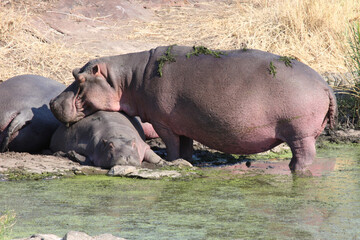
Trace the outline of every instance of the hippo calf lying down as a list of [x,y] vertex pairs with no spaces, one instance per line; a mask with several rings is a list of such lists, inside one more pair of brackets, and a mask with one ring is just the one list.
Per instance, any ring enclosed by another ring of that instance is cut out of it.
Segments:
[[35,153],[48,148],[51,136],[60,123],[53,115],[49,108],[49,101],[64,90],[66,86],[53,80],[43,77],[35,75],[21,75],[9,79],[0,84],[0,151],[3,152],[7,150],[22,152],[26,152]]
[[68,127],[62,125],[56,130],[51,139],[50,149],[54,152],[60,151],[65,152],[75,151],[77,153],[86,157],[87,162],[90,162],[96,166],[106,168],[110,168],[116,165],[128,165],[139,166],[144,161],[156,164],[164,164],[165,161],[161,159],[158,155],[151,150],[149,146],[144,142],[145,136],[140,124],[135,118],[126,116],[125,114],[121,113],[99,111]]
[[51,108],[56,117],[63,122],[75,122],[97,110],[116,111],[123,111],[132,116],[140,116],[142,121],[151,123],[166,145],[169,160],[180,158],[191,159],[193,139],[210,147],[227,153],[250,154],[266,151],[284,142],[290,146],[293,156],[289,166],[292,171],[303,171],[313,160],[316,154],[315,141],[328,123],[333,127],[336,114],[336,101],[332,90],[319,74],[304,64],[293,59],[257,50],[240,50],[217,52],[195,47],[170,46],[158,48],[143,52],[100,58],[91,61],[81,68],[73,71],[75,81],[57,97],[51,101]]

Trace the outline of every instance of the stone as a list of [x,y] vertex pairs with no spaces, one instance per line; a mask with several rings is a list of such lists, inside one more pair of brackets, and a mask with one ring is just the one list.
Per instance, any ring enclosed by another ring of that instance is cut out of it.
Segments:
[[114,236],[111,234],[103,234],[93,237],[92,237],[87,234],[83,232],[74,231],[70,231],[62,238],[52,234],[37,234],[33,235],[29,238],[13,239],[14,240],[126,240],[126,239]]
[[117,165],[110,169],[107,175],[112,176],[137,177],[147,179],[159,179],[167,177],[173,178],[182,177],[181,173],[178,172],[174,170],[163,170],[153,169],[139,168],[132,166],[125,166]]
[[68,232],[64,237],[63,240],[93,240],[93,238],[87,234],[82,232],[72,231]]
[[52,234],[36,234],[32,235],[32,236],[28,238],[14,239],[15,240],[62,240],[62,238]]

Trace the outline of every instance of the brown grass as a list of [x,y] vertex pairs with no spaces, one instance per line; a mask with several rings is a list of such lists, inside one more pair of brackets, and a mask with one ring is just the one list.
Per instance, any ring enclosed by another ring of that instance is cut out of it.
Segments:
[[[159,45],[202,45],[215,49],[236,49],[245,47],[261,49],[283,55],[296,57],[321,73],[328,72],[347,72],[344,61],[346,53],[344,46],[347,42],[345,34],[349,22],[360,20],[360,5],[357,0],[229,0],[227,1],[208,1],[186,5],[182,7],[164,7],[155,11],[157,18],[150,22],[132,21],[129,25],[134,27],[134,32],[125,36],[123,32],[114,30],[113,34],[114,38],[125,38],[132,41],[153,42]],[[41,34],[29,23],[31,18],[36,12],[32,6],[35,1],[27,0],[22,6],[22,10],[0,6],[0,81],[16,75],[28,73],[41,75],[68,83],[72,80],[71,72],[73,68],[81,66],[94,56],[87,52],[78,50],[78,46],[66,47],[60,37],[55,37],[50,33]],[[46,1],[40,1],[42,9],[46,9]]]
[[229,5],[228,1],[216,1],[198,4],[199,7],[190,6],[179,8],[173,7],[157,11],[158,20],[139,25],[129,39],[154,39],[164,44],[203,45],[215,49],[236,49],[245,47],[261,49],[283,55],[296,57],[320,72],[342,72],[347,71],[344,63],[345,51],[343,47],[346,40],[344,33],[350,21],[360,20],[360,4],[357,0],[254,0],[234,0]]
[[53,38],[50,34],[42,34],[36,30],[33,26],[29,24],[32,14],[24,10],[17,10],[0,7],[0,80],[5,80],[13,76],[24,74],[36,74],[52,78],[61,82],[68,82],[72,81],[71,71],[74,67],[83,65],[90,57],[86,52],[79,52],[76,48],[72,49],[68,48],[58,39]]

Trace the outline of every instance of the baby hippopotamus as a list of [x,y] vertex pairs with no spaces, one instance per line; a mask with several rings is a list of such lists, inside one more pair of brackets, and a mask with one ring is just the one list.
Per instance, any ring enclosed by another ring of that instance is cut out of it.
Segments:
[[50,149],[54,152],[60,151],[65,152],[75,151],[77,153],[86,157],[86,161],[91,163],[96,166],[104,168],[110,168],[116,165],[127,165],[140,166],[143,161],[160,165],[166,162],[154,152],[151,150],[149,145],[144,142],[145,136],[140,123],[134,117],[130,117],[123,113],[113,112],[99,111],[68,127],[61,125],[52,136],[50,145]]
[[48,148],[52,133],[56,130],[60,123],[53,115],[49,108],[49,101],[63,91],[67,86],[51,79],[36,75],[20,75],[9,79],[0,84],[0,152],[9,151],[36,153]]

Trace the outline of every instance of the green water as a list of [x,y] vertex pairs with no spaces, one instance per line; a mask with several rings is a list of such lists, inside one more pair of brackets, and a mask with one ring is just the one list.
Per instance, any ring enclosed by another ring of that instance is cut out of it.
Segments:
[[96,176],[86,176],[46,181],[26,181],[0,182],[0,213],[4,210],[15,210],[17,222],[11,234],[12,238],[28,237],[35,233],[50,233],[62,236],[70,230],[83,231],[91,235],[110,233],[128,239],[334,239],[360,239],[360,145],[334,145],[328,149],[319,149],[318,159],[332,159],[336,161],[335,168],[319,177],[303,178],[296,178],[286,175],[258,175],[254,176],[234,175],[224,171],[211,170],[204,173],[206,177],[188,180],[163,180],[159,181]]

